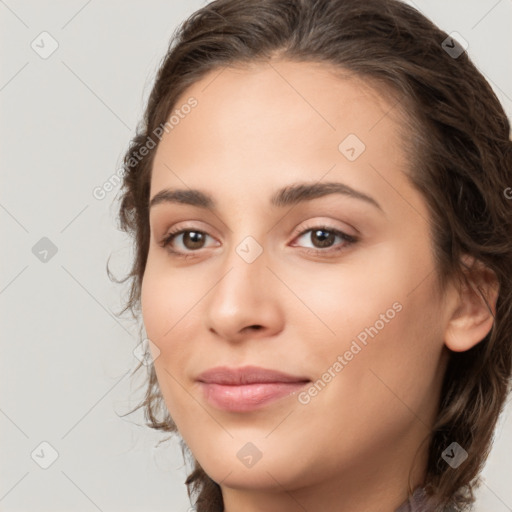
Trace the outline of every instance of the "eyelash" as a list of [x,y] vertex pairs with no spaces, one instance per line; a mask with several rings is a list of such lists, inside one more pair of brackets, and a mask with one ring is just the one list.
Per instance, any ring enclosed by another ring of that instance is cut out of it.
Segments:
[[[337,229],[324,225],[318,225],[299,230],[298,230],[293,234],[294,240],[301,237],[307,233],[320,230],[331,233],[340,238],[344,242],[342,246],[337,248],[329,247],[325,249],[314,249],[302,247],[307,253],[317,255],[324,255],[339,252],[346,249],[357,242],[358,238],[347,234]],[[172,249],[170,245],[175,238],[180,235],[189,232],[201,233],[201,234],[209,236],[206,232],[199,230],[190,228],[188,229],[178,229],[175,230],[168,233],[160,243],[160,246],[166,249],[175,257],[186,259],[195,257],[197,252],[199,252],[201,249],[184,253]]]

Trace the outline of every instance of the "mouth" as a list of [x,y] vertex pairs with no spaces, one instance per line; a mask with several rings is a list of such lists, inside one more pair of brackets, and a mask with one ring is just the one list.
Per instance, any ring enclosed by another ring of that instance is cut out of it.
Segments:
[[312,381],[306,377],[291,375],[278,371],[252,366],[246,366],[241,368],[216,367],[200,374],[197,379],[202,389],[206,401],[216,408],[232,412],[247,412],[262,408],[270,403],[295,393]]

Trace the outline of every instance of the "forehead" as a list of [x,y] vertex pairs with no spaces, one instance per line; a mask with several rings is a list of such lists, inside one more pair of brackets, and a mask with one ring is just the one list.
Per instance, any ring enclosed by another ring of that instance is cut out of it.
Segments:
[[[360,151],[368,173],[368,163],[382,165],[383,159],[397,168],[404,168],[405,161],[400,132],[402,119],[388,88],[378,90],[367,81],[348,72],[320,63],[280,61],[269,61],[240,66],[215,69],[188,88],[175,103],[173,111],[175,120],[179,120],[162,138],[155,156],[152,180],[152,193],[184,173],[191,181],[218,180],[235,180],[243,177],[256,185],[264,179],[267,183],[277,175],[284,179],[294,177],[298,169],[308,168],[319,176],[333,166],[362,170],[361,162],[351,161],[349,157]],[[193,97],[198,104],[193,108],[180,110]],[[170,166],[177,175],[173,177],[168,171]]]

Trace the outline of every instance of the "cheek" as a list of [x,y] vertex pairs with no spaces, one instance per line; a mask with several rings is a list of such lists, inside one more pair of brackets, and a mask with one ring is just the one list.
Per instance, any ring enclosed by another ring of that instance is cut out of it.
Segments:
[[335,329],[338,333],[346,332],[348,336],[339,336],[336,343],[330,343],[330,355],[324,362],[325,369],[333,364],[340,354],[343,358],[343,368],[320,400],[326,410],[335,403],[343,403],[343,407],[331,409],[341,423],[345,423],[344,415],[350,412],[353,419],[344,425],[356,437],[364,432],[370,435],[374,426],[372,418],[380,418],[379,433],[377,437],[384,438],[406,430],[410,424],[420,420],[427,425],[431,420],[437,403],[440,382],[438,373],[443,347],[442,331],[439,326],[438,301],[429,281],[411,293],[413,279],[403,276],[405,280],[391,288],[373,283],[372,293],[364,307],[347,301],[347,313],[352,319],[345,324],[339,319]]
[[174,270],[165,262],[165,258],[159,255],[152,257],[150,253],[148,260],[141,287],[141,304],[143,321],[149,338],[158,345],[161,350],[165,349],[162,345],[165,341],[173,338],[172,334],[181,328],[182,319],[187,320],[194,312],[194,307],[204,293],[204,288],[197,279],[190,279],[184,271]]
[[156,268],[149,260],[141,287],[141,312],[147,336],[158,349],[158,356],[154,361],[154,365],[161,391],[172,417],[174,418],[175,398],[181,395],[178,382],[184,381],[180,371],[186,367],[186,363],[190,356],[191,345],[190,340],[194,335],[196,327],[191,322],[194,312],[192,306],[197,300],[192,290],[191,282],[186,283],[177,275],[170,276],[168,271],[163,268]]
[[[310,278],[293,279],[291,274],[286,278],[295,284],[294,290],[315,314],[297,315],[296,323],[302,326],[301,351],[307,354],[307,360],[320,380],[321,389],[317,402],[327,408],[342,398],[345,412],[350,409],[360,417],[366,414],[359,408],[364,404],[366,410],[385,418],[388,414],[383,408],[393,404],[404,410],[401,400],[414,408],[421,409],[425,401],[434,400],[439,366],[443,347],[440,298],[435,290],[435,274],[430,272],[433,264],[427,250],[411,255],[409,250],[383,252],[371,261],[361,260],[361,266],[348,272],[341,267],[339,274],[326,267],[315,272],[314,284]],[[324,381],[328,381],[324,392],[322,386]],[[331,379],[328,371],[337,376]]]
[[353,341],[357,339],[362,349],[370,345],[370,341],[380,339],[383,346],[386,333],[390,334],[390,340],[396,339],[391,333],[391,326],[399,321],[405,300],[403,289],[407,289],[407,284],[391,278],[394,269],[388,265],[384,271],[363,263],[359,266],[320,266],[313,272],[298,272],[282,270],[281,275],[284,282],[293,283],[293,291],[298,300],[288,310],[290,328],[296,331],[296,337],[303,353],[307,353],[307,360],[313,363],[311,367],[316,371],[335,361],[337,356],[350,349]]
[[153,258],[149,255],[141,287],[141,312],[147,336],[158,348],[159,354],[154,363],[160,389],[170,413],[178,425],[181,414],[182,405],[190,405],[190,396],[183,389],[182,385],[189,386],[187,379],[191,376],[186,373],[195,350],[194,340],[200,339],[203,319],[201,312],[201,299],[211,286],[208,279],[197,278],[191,279],[183,269],[172,269],[159,255]]

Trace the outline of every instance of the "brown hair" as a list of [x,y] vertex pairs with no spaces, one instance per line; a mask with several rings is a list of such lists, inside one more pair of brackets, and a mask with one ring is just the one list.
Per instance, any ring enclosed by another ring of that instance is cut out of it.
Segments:
[[[441,46],[448,35],[414,9],[396,0],[215,0],[191,15],[175,33],[157,74],[143,120],[124,157],[125,171],[119,215],[121,228],[134,236],[135,256],[130,274],[131,288],[126,307],[135,316],[140,315],[140,291],[147,258],[150,234],[148,207],[153,151],[140,158],[140,150],[169,117],[178,99],[189,86],[213,70],[277,57],[294,61],[320,62],[385,85],[393,91],[415,129],[405,137],[411,161],[410,180],[424,196],[429,209],[438,276],[442,284],[455,277],[466,283],[474,270],[463,263],[463,255],[469,255],[495,273],[499,284],[499,292],[492,331],[473,348],[464,352],[451,352],[444,379],[438,416],[429,436],[429,458],[424,486],[428,495],[429,510],[441,510],[449,504],[456,510],[466,510],[473,502],[479,474],[488,455],[495,426],[509,390],[512,360],[512,229],[511,202],[506,196],[512,181],[512,155],[509,120],[490,86],[464,52],[457,56]],[[194,469],[185,482],[199,512],[223,511],[222,491],[192,457]],[[149,427],[175,433],[176,427],[163,403],[154,369],[150,365],[145,399],[137,408],[144,407]],[[440,455],[454,440],[468,452],[468,460],[453,470]]]

